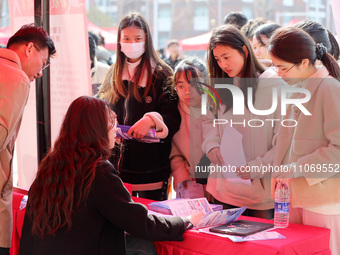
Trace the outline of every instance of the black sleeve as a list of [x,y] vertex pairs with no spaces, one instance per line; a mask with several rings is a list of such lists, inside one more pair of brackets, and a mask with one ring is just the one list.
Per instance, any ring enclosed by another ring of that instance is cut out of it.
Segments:
[[195,171],[195,178],[196,182],[201,184],[205,185],[207,184],[207,180],[209,176],[210,172],[208,167],[211,163],[205,153],[201,158],[197,166],[203,167],[205,166],[208,171],[201,173],[200,171],[199,173]]
[[154,241],[169,240],[182,241],[183,239],[182,234],[188,227],[187,221],[179,217],[165,218],[149,215],[147,207],[139,203],[133,202],[129,193],[124,186],[120,178],[114,174],[114,168],[109,162],[101,164],[101,167],[97,167],[95,180],[92,185],[92,191],[91,193],[100,213],[114,225],[119,228],[135,236]]
[[178,109],[178,104],[177,100],[171,98],[170,93],[167,91],[163,91],[158,101],[158,106],[157,104],[158,111],[161,115],[165,124],[168,128],[169,132],[168,136],[163,140],[166,142],[171,142],[172,138],[174,135],[179,129],[181,121],[181,118],[180,113]]

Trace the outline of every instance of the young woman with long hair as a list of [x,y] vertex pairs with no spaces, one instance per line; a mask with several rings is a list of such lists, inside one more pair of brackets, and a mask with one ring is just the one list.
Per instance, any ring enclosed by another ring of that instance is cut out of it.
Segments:
[[134,203],[129,193],[118,176],[112,164],[107,160],[114,145],[117,129],[115,115],[104,100],[83,96],[75,100],[70,106],[62,124],[59,136],[54,145],[40,164],[36,177],[30,189],[28,202],[22,231],[19,255],[33,254],[38,255],[60,255],[87,254],[91,255],[100,254],[126,254],[125,245],[125,231],[134,236],[151,240],[182,240],[182,234],[191,224],[187,218],[161,218],[149,215],[147,208],[139,203]]
[[174,136],[172,142],[172,148],[170,156],[174,188],[176,190],[178,184],[190,180],[194,180],[194,171],[195,167],[200,161],[203,155],[202,149],[201,148],[203,139],[202,134],[201,96],[203,93],[203,87],[201,83],[207,83],[207,69],[205,64],[199,59],[195,57],[188,57],[181,61],[177,66],[175,70],[174,81],[171,88],[176,91],[179,99],[178,108],[181,114],[181,123],[179,131]]
[[270,38],[275,31],[276,30],[281,27],[279,24],[273,23],[267,23],[258,27],[255,31],[253,38],[253,42],[252,46],[254,50],[255,54],[257,58],[261,63],[267,67],[271,66],[271,61],[270,57],[268,53],[268,43]]
[[172,81],[172,70],[158,56],[153,46],[151,34],[148,24],[141,14],[132,12],[125,16],[120,22],[118,30],[117,58],[113,68],[111,82],[103,84],[98,94],[99,98],[103,98],[109,101],[111,107],[117,114],[119,124],[131,126],[128,134],[137,140],[144,137],[151,127],[157,130],[156,137],[163,139],[163,143],[144,143],[134,140],[124,140],[117,155],[118,161],[116,165],[122,180],[133,184],[133,189],[138,191],[138,196],[158,200],[166,199],[167,181],[171,172],[169,158],[172,136],[179,130],[180,118],[176,100],[172,100],[169,92],[166,88]]
[[[302,105],[312,115],[305,115],[296,105],[289,105],[284,119],[294,119],[298,124],[294,127],[285,127],[281,126],[275,140],[275,147],[274,166],[285,165],[292,166],[292,172],[274,174],[273,177],[282,178],[288,183],[290,194],[290,222],[329,228],[331,232],[330,247],[332,254],[340,254],[339,238],[340,234],[340,174],[334,171],[334,167],[339,166],[340,162],[340,69],[334,58],[327,52],[327,48],[322,44],[318,44],[302,29],[291,27],[279,29],[273,36],[269,46],[270,55],[278,73],[289,85],[309,91],[311,96],[310,100]],[[294,93],[292,97],[304,98],[306,93],[298,94]],[[323,65],[318,68],[315,64],[318,59]],[[274,190],[276,182],[272,181]]]
[[[208,53],[208,67],[212,85],[217,84],[232,84],[242,91],[244,96],[244,115],[233,115],[233,97],[228,89],[216,89],[222,101],[217,110],[217,118],[210,113],[203,123],[204,137],[202,148],[212,163],[219,166],[228,165],[228,162],[224,162],[220,149],[223,136],[226,128],[233,128],[243,136],[242,145],[248,165],[259,165],[269,163],[272,155],[272,139],[278,127],[278,122],[269,124],[265,119],[280,119],[280,113],[279,109],[267,116],[257,116],[249,111],[247,101],[251,98],[255,109],[262,110],[271,109],[273,89],[278,89],[283,83],[273,75],[269,78],[261,78],[267,75],[262,66],[258,61],[246,37],[239,31],[231,26],[221,26],[213,31],[209,44]],[[247,206],[249,215],[266,218],[272,218],[274,204],[270,194],[270,179],[259,173],[248,174],[244,175],[238,174],[243,178],[252,178],[251,185],[228,181],[223,174],[215,172],[209,175],[207,191],[219,201],[225,203],[225,207]],[[226,124],[214,125],[214,119],[228,120]],[[247,125],[255,119],[257,127]],[[252,89],[253,93],[248,95],[248,88]]]

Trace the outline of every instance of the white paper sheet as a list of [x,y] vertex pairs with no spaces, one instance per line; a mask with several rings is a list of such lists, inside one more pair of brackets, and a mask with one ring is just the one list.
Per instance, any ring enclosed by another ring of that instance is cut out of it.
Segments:
[[206,198],[198,198],[196,199],[178,199],[168,200],[168,205],[171,211],[174,216],[186,217],[190,215],[195,211],[201,211],[205,213],[205,214],[213,211],[210,206]]
[[[243,148],[242,139],[243,138],[242,134],[238,132],[235,128],[227,125],[224,131],[223,136],[221,140],[220,151],[226,166],[230,165],[231,166],[239,167],[247,165]],[[235,173],[231,171],[227,171],[222,173],[229,182],[242,183],[247,185],[251,185],[251,179],[246,180],[242,179],[238,176],[236,172]]]
[[173,215],[175,216],[186,217],[190,215],[195,211],[201,211],[205,214],[198,224],[197,224],[196,228],[201,228],[209,226],[214,226],[226,224],[233,221],[237,220],[242,213],[246,210],[246,207],[229,209],[227,210],[213,211],[210,206],[206,198],[199,198],[197,199],[180,199],[168,200],[168,204],[170,208]]
[[154,216],[169,218],[174,217],[176,216],[161,213],[150,210],[148,210],[148,214],[151,215],[156,215]]
[[187,181],[186,186],[186,188],[183,182],[178,184],[177,186],[176,193],[176,198],[191,198],[189,199],[196,198],[200,198],[204,197],[204,189],[202,184],[197,183],[194,181]]
[[212,213],[207,213],[200,221],[197,225],[196,228],[203,228],[209,226],[216,226],[230,223],[238,219],[242,213],[246,210],[246,206],[241,208],[237,208],[229,209],[218,211],[210,212]]

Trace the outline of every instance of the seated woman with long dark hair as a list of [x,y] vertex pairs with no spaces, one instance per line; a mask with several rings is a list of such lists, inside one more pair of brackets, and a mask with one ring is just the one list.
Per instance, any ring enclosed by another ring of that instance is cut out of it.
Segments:
[[191,219],[194,225],[195,219],[178,217],[170,218],[164,218],[148,215],[148,210],[144,205],[133,202],[129,193],[118,176],[112,164],[107,161],[115,142],[116,130],[116,124],[115,113],[111,111],[109,105],[103,100],[84,96],[77,99],[70,105],[61,127],[60,134],[53,147],[40,164],[37,175],[30,189],[20,245],[20,254],[48,255],[87,254],[92,255],[101,254],[125,254],[125,236],[124,231],[134,236],[150,240],[183,240],[182,233],[192,226]]

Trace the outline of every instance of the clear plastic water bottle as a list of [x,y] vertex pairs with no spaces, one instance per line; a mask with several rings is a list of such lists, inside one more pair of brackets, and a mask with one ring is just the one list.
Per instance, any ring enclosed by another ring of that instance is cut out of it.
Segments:
[[283,182],[280,180],[277,184],[275,191],[275,206],[274,223],[275,227],[282,228],[284,228],[288,226],[289,220],[289,190],[287,184]]

